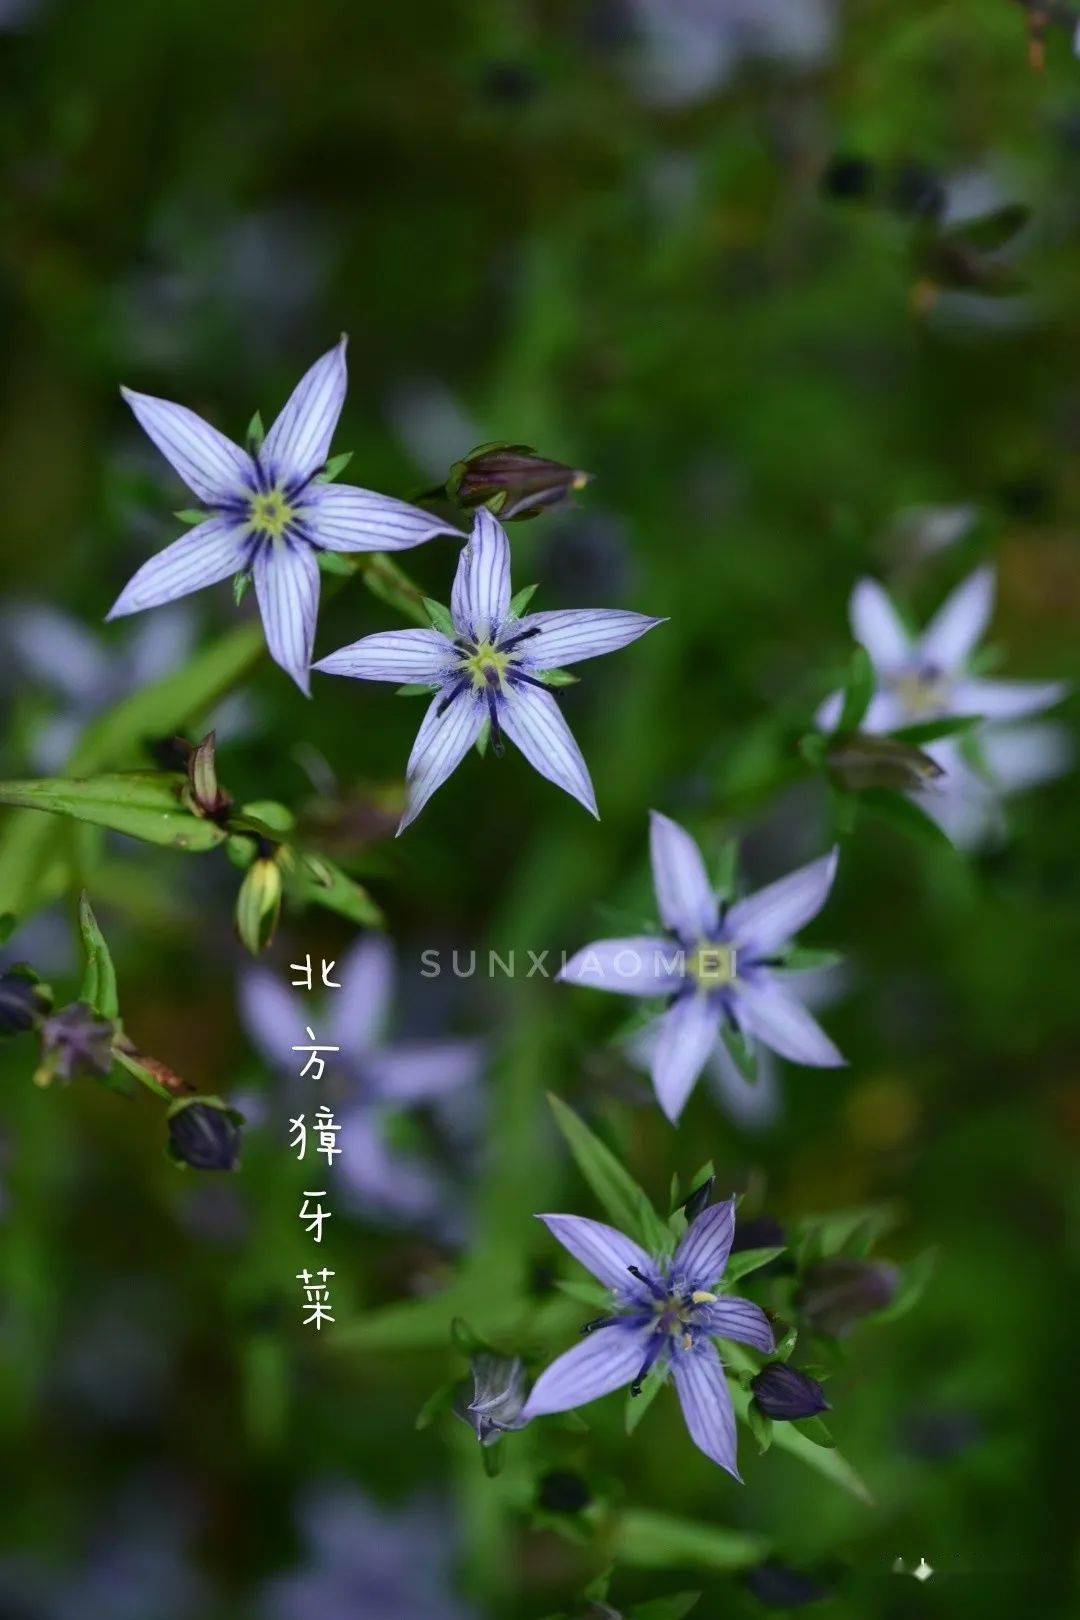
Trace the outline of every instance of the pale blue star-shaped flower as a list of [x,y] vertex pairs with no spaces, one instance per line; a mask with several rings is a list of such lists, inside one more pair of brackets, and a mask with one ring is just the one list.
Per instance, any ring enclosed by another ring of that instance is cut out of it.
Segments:
[[[983,722],[965,738],[942,737],[922,746],[945,773],[938,781],[909,795],[959,847],[975,847],[1001,829],[1001,798],[1059,775],[1071,765],[1072,749],[1067,733],[1055,725],[1023,723],[1065,699],[1070,689],[1067,682],[987,679],[972,671],[977,649],[992,615],[995,591],[995,570],[982,566],[955,589],[920,636],[911,634],[882,585],[870,578],[859,580],[852,593],[848,612],[854,636],[870,656],[877,687],[859,727],[869,733],[890,733],[912,725],[957,717],[974,717]],[[842,711],[843,693],[833,693],[817,712],[818,726],[834,730]]]
[[612,1293],[612,1313],[589,1325],[582,1341],[556,1359],[538,1378],[520,1415],[521,1422],[579,1407],[627,1384],[635,1394],[654,1367],[670,1370],[692,1440],[709,1457],[738,1479],[736,1420],[715,1338],[745,1343],[769,1355],[776,1349],[772,1329],[762,1310],[750,1301],[716,1292],[726,1267],[735,1231],[734,1199],[706,1208],[690,1225],[670,1259],[654,1257],[617,1229],[590,1219],[558,1213],[539,1216],[558,1241]]
[[115,602],[107,618],[117,618],[169,602],[234,575],[251,574],[271,656],[307,694],[320,591],[319,552],[399,551],[456,530],[418,508],[375,492],[320,480],[347,391],[345,336],[303,376],[260,445],[245,451],[186,407],[126,389],[120,390],[142,427],[205,508],[206,518],[139,569]]
[[435,628],[392,631],[369,635],[314,664],[318,671],[364,679],[430,686],[435,695],[418,733],[407,767],[409,803],[398,830],[403,831],[458,765],[489,723],[494,751],[501,752],[505,734],[538,772],[598,816],[593,786],[584,758],[543,677],[544,672],[620,649],[664,621],[634,612],[615,610],[559,610],[517,616],[511,609],[510,554],[507,534],[489,511],[481,508],[459,562],[451,596],[452,637]]
[[673,1123],[678,1120],[693,1087],[729,1026],[743,1039],[760,1043],[793,1062],[816,1067],[842,1066],[844,1059],[795,992],[802,972],[784,967],[784,957],[798,931],[822,909],[833,883],[837,861],[836,850],[728,907],[713,891],[699,847],[685,830],[664,815],[652,812],[650,837],[653,878],[660,918],[669,935],[598,940],[577,953],[560,972],[559,980],[635,997],[670,999],[650,1044],[652,1079],[660,1105]]

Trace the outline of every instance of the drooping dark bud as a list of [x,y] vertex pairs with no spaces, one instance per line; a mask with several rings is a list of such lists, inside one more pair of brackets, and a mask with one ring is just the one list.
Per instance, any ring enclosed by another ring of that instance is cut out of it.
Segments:
[[751,1388],[758,1406],[764,1415],[776,1421],[796,1421],[814,1416],[831,1408],[821,1386],[815,1379],[783,1362],[772,1362],[752,1379]]
[[38,1073],[39,1080],[46,1084],[54,1078],[69,1081],[81,1075],[108,1075],[113,1062],[112,1047],[117,1028],[111,1021],[103,1019],[87,1004],[77,1001],[48,1018],[41,1024],[42,1063]]
[[220,820],[230,808],[233,802],[232,796],[219,786],[216,767],[216,733],[212,730],[196,747],[189,747],[187,760],[188,796],[191,806],[198,815],[211,820]]
[[886,1308],[894,1300],[900,1281],[899,1269],[886,1262],[841,1257],[818,1262],[805,1272],[794,1300],[806,1324],[814,1331],[829,1337],[844,1338],[861,1319]]
[[491,443],[479,447],[451,467],[445,487],[446,496],[465,509],[485,506],[504,521],[528,519],[563,503],[588,483],[590,474],[543,457],[526,444]]
[[746,1577],[746,1586],[765,1607],[783,1609],[797,1608],[823,1601],[831,1595],[828,1589],[811,1576],[773,1561],[769,1561],[750,1571]]
[[890,789],[903,792],[919,790],[940,779],[945,773],[942,767],[920,748],[895,738],[858,732],[841,739],[827,749],[826,760],[829,771],[841,787],[853,792],[875,789]]
[[592,1502],[592,1493],[587,1483],[579,1474],[565,1470],[552,1470],[543,1476],[539,1484],[537,1499],[539,1506],[548,1511],[571,1514],[583,1511]]
[[242,1138],[243,1116],[216,1097],[202,1097],[179,1100],[171,1105],[167,1116],[169,1153],[176,1163],[204,1171],[232,1171],[238,1167]]
[[822,177],[821,184],[822,191],[827,195],[846,201],[862,200],[870,194],[874,187],[876,175],[874,164],[869,160],[858,156],[838,154],[829,163]]
[[38,1026],[51,1010],[53,997],[50,987],[42,983],[32,969],[22,963],[6,970],[0,977],[0,1035],[13,1035],[26,1032]]
[[520,1416],[525,1400],[526,1367],[520,1357],[504,1356],[492,1351],[478,1350],[471,1355],[472,1391],[463,1388],[454,1404],[455,1414],[474,1429],[480,1444],[487,1446],[495,1444],[503,1434],[523,1427]]

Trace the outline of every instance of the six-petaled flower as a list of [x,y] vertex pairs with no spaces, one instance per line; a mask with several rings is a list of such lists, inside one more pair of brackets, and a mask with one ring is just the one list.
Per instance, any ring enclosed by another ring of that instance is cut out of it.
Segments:
[[440,534],[456,535],[459,531],[414,506],[364,489],[321,480],[346,393],[345,337],[304,375],[260,445],[245,451],[185,406],[125,389],[121,390],[141,426],[206,509],[205,519],[137,570],[107,615],[116,618],[169,602],[234,575],[252,575],[271,656],[307,692],[319,599],[319,552],[395,551],[414,547]]
[[734,1200],[708,1207],[689,1226],[670,1259],[653,1257],[629,1237],[602,1222],[557,1213],[539,1216],[559,1242],[612,1293],[612,1313],[589,1325],[583,1340],[554,1361],[538,1378],[520,1415],[524,1421],[576,1408],[628,1384],[635,1394],[653,1369],[670,1370],[692,1440],[704,1453],[738,1479],[735,1416],[723,1366],[713,1339],[737,1340],[770,1355],[775,1347],[772,1329],[763,1311],[752,1302],[716,1292],[727,1263],[735,1230]]
[[797,1063],[818,1067],[840,1066],[845,1061],[795,992],[800,974],[783,967],[783,955],[797,932],[821,910],[832,886],[837,862],[836,850],[729,907],[714,894],[699,848],[683,827],[654,811],[651,820],[651,857],[657,904],[667,935],[600,940],[579,951],[559,974],[560,980],[635,997],[668,999],[669,1005],[649,1039],[652,1078],[660,1105],[673,1122],[677,1121],[695,1083],[721,1039],[725,1025]]
[[453,637],[435,628],[392,631],[369,635],[317,662],[316,670],[363,679],[427,685],[435,694],[419,731],[408,764],[409,803],[398,832],[404,829],[455,769],[488,723],[495,752],[500,752],[504,733],[539,773],[598,815],[592,781],[580,750],[542,676],[549,670],[620,649],[663,621],[639,613],[615,610],[561,610],[516,616],[511,610],[509,543],[504,529],[485,508],[477,513],[471,538],[460,557],[451,597]]

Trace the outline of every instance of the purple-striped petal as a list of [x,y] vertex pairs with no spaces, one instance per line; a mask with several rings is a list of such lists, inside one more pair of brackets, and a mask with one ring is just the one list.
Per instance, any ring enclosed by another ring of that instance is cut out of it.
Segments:
[[305,491],[297,512],[317,545],[333,552],[397,551],[412,548],[441,534],[461,538],[460,531],[430,514],[407,503],[356,486],[312,483]]
[[543,1222],[562,1245],[603,1284],[624,1299],[641,1298],[644,1286],[630,1274],[629,1268],[633,1266],[658,1285],[661,1280],[656,1264],[646,1251],[623,1233],[605,1223],[581,1217],[558,1214],[541,1214],[537,1218]]
[[688,1430],[693,1441],[708,1457],[741,1481],[737,1463],[736,1421],[724,1372],[715,1347],[709,1341],[699,1341],[692,1350],[679,1352],[672,1360],[672,1374]]
[[838,860],[838,849],[833,849],[829,854],[809,863],[734,905],[725,921],[725,933],[739,951],[746,953],[752,960],[767,958],[789,942],[823,907],[833,884]]
[[242,449],[188,408],[162,399],[121,388],[122,395],[146,433],[192,491],[205,503],[212,506],[227,500],[245,496],[252,487],[253,469],[251,459]]
[[362,679],[388,681],[399,683],[440,683],[449,672],[457,656],[447,638],[438,631],[418,628],[374,633],[344,647],[316,662],[312,667],[320,672]]
[[471,536],[461,553],[451,594],[451,611],[455,625],[461,634],[476,641],[490,640],[507,614],[511,597],[509,543],[506,533],[489,511],[481,508],[476,514]]
[[529,639],[521,645],[522,659],[536,669],[556,668],[618,650],[639,638],[665,620],[630,611],[585,609],[548,611],[527,615],[521,622],[520,633],[528,633]]
[[679,1276],[687,1289],[710,1291],[722,1275],[726,1266],[735,1231],[735,1202],[730,1199],[709,1206],[695,1219],[679,1243],[672,1261],[672,1276]]
[[363,1066],[365,1078],[379,1099],[397,1105],[406,1106],[439,1098],[478,1078],[481,1068],[484,1048],[480,1042],[461,1039],[438,1041],[404,1041],[369,1053]]
[[319,359],[303,376],[268,432],[259,453],[261,462],[269,469],[275,482],[287,484],[310,479],[326,462],[330,446],[343,406],[347,389],[346,352],[347,340],[344,334],[338,344]]
[[682,983],[684,954],[680,946],[668,939],[644,936],[598,941],[577,952],[557,975],[557,980],[625,995],[646,997],[669,994]]
[[696,1319],[710,1334],[750,1345],[766,1354],[772,1354],[775,1349],[775,1337],[768,1319],[759,1306],[747,1300],[736,1297],[724,1297],[713,1304],[699,1308]]
[[652,1078],[658,1101],[670,1121],[677,1123],[691,1091],[719,1037],[722,1012],[708,997],[692,992],[679,1000],[663,1015],[656,1039],[652,1062]]
[[270,653],[275,662],[287,672],[306,695],[310,695],[310,663],[318,611],[320,580],[317,558],[309,545],[284,542],[265,543],[257,552],[254,567],[255,588]]
[[627,1326],[615,1321],[591,1333],[552,1363],[539,1377],[521,1413],[523,1421],[581,1406],[631,1382],[639,1371],[645,1354],[647,1329]]
[[718,904],[698,846],[683,828],[661,813],[653,811],[650,816],[650,849],[655,892],[662,922],[688,944],[695,945],[715,932],[718,919]]
[[408,805],[397,830],[399,836],[417,816],[434,793],[448,778],[475,742],[484,724],[486,709],[471,690],[464,690],[448,704],[443,693],[437,693],[428,709],[417,736],[407,767]]
[[739,1018],[751,1034],[774,1051],[796,1063],[816,1067],[836,1067],[844,1065],[845,1059],[802,1003],[770,974],[764,973],[736,983],[736,1007]]
[[956,714],[977,715],[992,721],[1005,721],[1033,715],[1055,706],[1068,695],[1070,688],[1065,682],[1006,681],[973,679],[960,681],[952,690],[950,707]]
[[330,991],[330,1040],[342,1048],[343,1055],[354,1060],[367,1056],[382,1039],[390,1014],[396,965],[394,947],[384,935],[372,934],[361,937],[336,966],[331,976],[337,979],[340,988]]
[[992,614],[995,588],[995,576],[992,568],[984,567],[977,570],[956,588],[939,610],[922,636],[919,649],[920,662],[946,672],[958,671],[970,656],[984,633]]
[[904,664],[910,655],[911,643],[909,635],[889,596],[881,585],[873,579],[865,578],[856,583],[849,604],[849,617],[854,637],[866,650],[876,670],[880,673],[893,672]]
[[505,699],[500,708],[500,718],[503,730],[538,773],[568,793],[599,820],[594,790],[588,769],[577,743],[551,694],[536,687],[520,685],[505,690]]
[[237,573],[247,565],[250,545],[245,528],[226,518],[215,517],[201,523],[143,564],[124,588],[107,615],[110,620],[176,600]]

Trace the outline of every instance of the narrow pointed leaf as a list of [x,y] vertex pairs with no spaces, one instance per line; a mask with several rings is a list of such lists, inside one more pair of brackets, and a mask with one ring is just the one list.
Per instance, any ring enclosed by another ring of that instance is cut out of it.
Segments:
[[288,882],[290,894],[301,901],[320,906],[346,918],[360,927],[382,928],[386,922],[382,913],[365,888],[323,855],[309,853],[300,856]]
[[223,841],[226,833],[212,822],[194,816],[181,802],[187,780],[178,774],[153,772],[103,774],[82,780],[62,778],[36,779],[0,783],[0,803],[44,811],[100,826],[161,846],[193,853],[207,852]]
[[115,971],[107,944],[102,934],[85,891],[79,900],[79,924],[86,956],[86,966],[79,998],[105,1019],[116,1020],[119,1016],[118,990]]
[[605,1145],[593,1134],[576,1113],[550,1092],[548,1100],[560,1130],[567,1142],[580,1171],[611,1220],[619,1229],[636,1238],[652,1253],[671,1246],[671,1235],[643,1191]]

